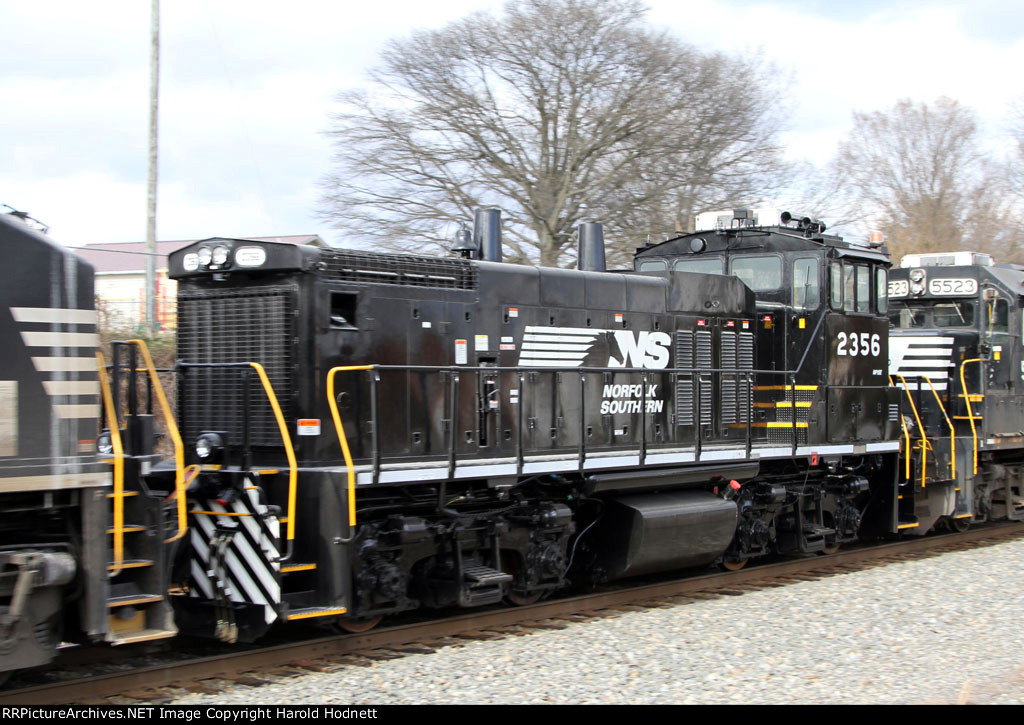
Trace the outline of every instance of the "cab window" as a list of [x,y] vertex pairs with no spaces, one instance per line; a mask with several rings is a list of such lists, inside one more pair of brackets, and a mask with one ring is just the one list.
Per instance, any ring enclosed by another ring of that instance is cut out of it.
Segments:
[[1007,301],[1003,299],[997,299],[986,304],[986,308],[988,313],[988,327],[990,332],[1001,333],[1009,332],[1009,310]]
[[974,325],[974,306],[972,302],[950,301],[952,302],[937,303],[932,310],[934,327],[970,327]]
[[637,271],[642,272],[648,272],[665,271],[667,268],[666,261],[659,259],[647,260],[638,261],[637,266]]
[[724,273],[724,262],[722,258],[718,257],[703,257],[701,258],[686,258],[677,260],[674,264],[673,269],[677,271],[711,274],[718,274],[720,275]]
[[876,279],[876,297],[877,313],[885,315],[888,310],[888,279],[887,270],[881,266],[875,269]]
[[830,266],[830,305],[834,310],[838,310],[842,308],[843,302],[842,267],[841,263],[833,262]]
[[796,307],[803,307],[807,309],[816,309],[819,303],[819,283],[818,262],[817,258],[803,258],[794,260],[792,277],[793,281],[792,304]]
[[776,256],[745,256],[731,259],[731,273],[743,281],[753,292],[779,290],[782,286],[782,263],[780,258]]
[[906,329],[918,327],[924,327],[928,325],[927,307],[915,305],[904,305],[900,304],[892,309],[889,314],[890,323],[897,328]]
[[855,267],[851,265],[844,265],[843,270],[843,286],[844,290],[843,309],[846,311],[854,311],[854,307],[856,298],[856,286]]
[[856,265],[856,285],[857,291],[856,312],[870,312],[870,290],[871,286],[870,279],[870,268],[865,265]]

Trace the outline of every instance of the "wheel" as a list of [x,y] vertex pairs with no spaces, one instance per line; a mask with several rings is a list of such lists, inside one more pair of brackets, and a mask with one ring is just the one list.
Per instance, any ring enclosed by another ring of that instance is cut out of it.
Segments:
[[971,523],[971,519],[967,518],[946,517],[946,524],[950,531],[954,533],[962,533],[968,530]]
[[[527,593],[521,594],[510,590],[504,597],[505,601],[516,606],[525,606],[533,604],[540,600],[546,590],[527,590]],[[516,580],[520,580],[526,576],[524,569],[522,560],[514,554],[508,555],[503,554],[502,559],[502,569],[513,576],[513,584]]]
[[545,591],[533,591],[526,594],[520,594],[510,591],[505,598],[508,603],[518,606],[525,606],[533,604],[540,600]]
[[836,540],[832,545],[828,544],[826,539],[826,545],[820,553],[825,555],[837,553],[841,546],[841,544]]
[[383,614],[375,617],[356,619],[340,619],[336,621],[336,626],[343,631],[350,633],[361,633],[369,631],[378,625],[383,620]]
[[737,571],[743,569],[749,561],[749,557],[748,559],[736,560],[729,560],[723,559],[722,564],[723,568],[732,571]]

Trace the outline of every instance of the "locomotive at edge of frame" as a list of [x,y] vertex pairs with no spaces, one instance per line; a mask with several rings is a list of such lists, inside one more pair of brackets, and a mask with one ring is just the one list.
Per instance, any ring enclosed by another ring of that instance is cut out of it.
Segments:
[[833,552],[845,542],[963,528],[972,521],[1021,517],[1021,269],[964,253],[919,256],[892,270],[884,248],[843,241],[818,221],[768,208],[701,214],[694,232],[637,250],[632,271],[606,271],[601,225],[580,225],[578,270],[536,268],[502,263],[500,212],[485,208],[445,257],[381,254],[228,238],[207,239],[170,254],[170,276],[178,281],[178,345],[175,369],[158,374],[142,340],[124,340],[98,353],[90,267],[11,215],[0,215],[0,233],[9,255],[2,322],[8,344],[0,387],[6,414],[0,429],[3,560],[0,670],[45,664],[60,641],[125,644],[187,633],[250,642],[280,623],[305,620],[358,632],[402,611],[528,604],[560,591],[688,567],[739,568],[763,556]]

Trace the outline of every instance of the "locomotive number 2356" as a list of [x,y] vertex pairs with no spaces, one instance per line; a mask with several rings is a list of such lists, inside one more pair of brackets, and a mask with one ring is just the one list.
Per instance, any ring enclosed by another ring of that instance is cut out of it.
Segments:
[[866,332],[856,333],[839,332],[837,336],[838,344],[837,355],[844,356],[879,356],[881,351],[881,342],[879,333],[871,334]]

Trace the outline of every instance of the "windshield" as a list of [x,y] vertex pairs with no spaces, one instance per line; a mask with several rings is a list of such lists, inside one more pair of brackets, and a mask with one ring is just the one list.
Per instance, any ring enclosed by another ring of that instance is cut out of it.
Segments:
[[890,310],[890,323],[897,328],[906,329],[929,327],[945,328],[952,327],[972,327],[975,323],[975,305],[973,301],[947,301],[940,303],[909,304],[903,303],[895,303]]
[[674,262],[674,270],[679,271],[710,274],[723,274],[724,266],[722,257],[704,257],[695,259],[690,258],[680,259]]
[[780,289],[782,285],[782,267],[781,258],[774,256],[745,256],[731,258],[731,273],[739,278],[754,292],[763,291],[770,291]]

